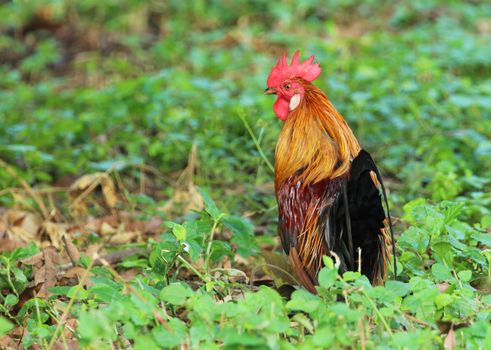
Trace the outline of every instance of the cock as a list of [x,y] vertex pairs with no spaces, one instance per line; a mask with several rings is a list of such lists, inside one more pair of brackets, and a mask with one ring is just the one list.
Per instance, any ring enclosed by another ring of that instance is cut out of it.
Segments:
[[[301,284],[308,290],[315,293],[318,273],[323,265],[322,255],[332,256],[337,263],[340,273],[350,270],[359,271],[368,277],[372,284],[381,284],[386,277],[391,247],[394,254],[392,226],[385,190],[380,173],[369,153],[361,148],[351,129],[323,92],[311,83],[322,73],[318,63],[314,63],[314,55],[300,64],[297,50],[289,66],[284,53],[268,75],[265,94],[277,94],[273,108],[276,115],[284,122],[275,150],[275,188],[279,214],[278,229],[282,245]],[[382,199],[386,206],[387,214],[384,209]]]

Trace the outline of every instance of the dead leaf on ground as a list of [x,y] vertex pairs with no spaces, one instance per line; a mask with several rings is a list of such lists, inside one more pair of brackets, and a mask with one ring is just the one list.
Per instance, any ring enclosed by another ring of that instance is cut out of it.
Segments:
[[9,342],[13,339],[11,338],[7,335],[6,335],[0,338],[0,348],[2,348],[2,349],[6,347],[11,343]]
[[75,192],[71,195],[79,194],[74,200],[82,200],[88,195],[96,188],[100,186],[102,190],[103,196],[107,206],[110,208],[114,208],[117,202],[117,197],[114,183],[110,176],[106,173],[98,172],[97,173],[87,174],[82,176],[75,181],[70,187],[70,191]]
[[25,265],[35,265],[39,263],[43,260],[43,252],[40,252],[36,254],[26,258],[20,260],[21,263]]
[[78,350],[80,347],[78,341],[79,340],[72,339],[66,341],[66,346],[65,343],[61,340],[57,340],[53,345],[52,349],[55,350]]
[[142,272],[135,268],[134,268],[127,270],[123,270],[120,274],[120,275],[124,280],[128,282],[133,281],[136,276]]
[[286,284],[295,285],[299,283],[294,279],[294,275],[291,269],[290,265],[284,255],[271,252],[264,252],[260,254],[264,260],[265,264],[261,267],[266,274],[271,278],[272,278],[277,288]]
[[7,238],[3,239],[0,239],[0,253],[6,252],[10,252],[18,248],[25,246],[25,243],[17,240],[14,240]]
[[111,209],[115,208],[117,201],[117,195],[114,183],[111,177],[107,173],[97,172],[98,173],[87,174],[80,177],[70,186],[70,195],[72,199],[70,206],[72,214],[77,217],[81,217],[87,213],[87,206],[85,202],[86,198],[97,188],[100,187],[104,201],[107,207]]
[[102,173],[94,173],[92,174],[87,174],[80,177],[75,180],[70,186],[70,191],[83,191],[85,190],[96,182],[98,182]]
[[148,221],[144,222],[144,232],[149,234],[158,233],[161,228],[163,221],[160,217],[156,216],[153,216],[150,221]]
[[445,282],[437,284],[437,287],[440,292],[440,293],[444,293],[449,287],[450,286],[449,283]]
[[65,338],[68,339],[73,339],[74,337],[74,335],[72,331],[76,329],[77,325],[78,322],[76,318],[71,318],[66,321],[64,330]]
[[137,231],[131,231],[129,232],[120,232],[110,237],[109,242],[117,245],[126,244],[130,242],[136,238],[141,236],[141,233]]
[[96,243],[93,243],[88,246],[86,250],[86,255],[92,259],[100,250],[101,247],[100,244]]
[[35,241],[39,239],[38,234],[42,225],[42,221],[41,217],[35,214],[23,211],[15,210],[8,210],[6,214],[7,232],[12,240],[19,240],[27,243],[28,242]]
[[73,243],[70,236],[66,234],[62,238],[64,243],[65,249],[74,267],[80,258],[80,253],[78,249]]
[[106,174],[103,175],[106,175],[102,177],[101,182],[103,196],[106,203],[109,208],[113,208],[116,206],[117,202],[117,197],[114,184],[111,178]]
[[452,350],[456,348],[457,344],[455,332],[452,326],[445,338],[444,342],[444,346],[445,350]]
[[112,235],[116,233],[117,231],[117,229],[106,222],[103,222],[101,226],[100,225],[100,229],[99,233],[103,235]]
[[183,212],[188,212],[192,210],[201,211],[204,207],[204,202],[195,185],[191,183],[186,188],[182,189],[176,189],[172,197],[163,207],[158,208],[164,212],[168,212],[172,210],[176,206],[181,206]]
[[0,238],[3,238],[7,231],[7,225],[4,221],[0,219]]
[[57,282],[57,265],[59,258],[58,253],[55,247],[51,246],[43,249],[43,255],[44,265],[40,268],[35,270],[34,276],[34,280],[36,285],[42,285],[38,293],[38,297],[45,298],[49,296],[49,289],[55,286]]
[[66,235],[67,230],[67,226],[66,224],[58,223],[54,223],[49,221],[45,221],[43,224],[43,228],[44,230],[47,234],[52,244],[56,249],[60,249],[61,247],[61,238],[65,235]]
[[86,269],[82,267],[76,266],[77,267],[73,267],[66,271],[63,276],[65,278],[73,278],[75,277],[80,278],[85,273]]

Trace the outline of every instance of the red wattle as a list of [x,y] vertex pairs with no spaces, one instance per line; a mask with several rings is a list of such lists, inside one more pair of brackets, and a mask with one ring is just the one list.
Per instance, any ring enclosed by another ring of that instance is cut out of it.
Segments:
[[289,101],[279,96],[273,106],[273,109],[278,118],[284,121],[287,119],[289,112]]

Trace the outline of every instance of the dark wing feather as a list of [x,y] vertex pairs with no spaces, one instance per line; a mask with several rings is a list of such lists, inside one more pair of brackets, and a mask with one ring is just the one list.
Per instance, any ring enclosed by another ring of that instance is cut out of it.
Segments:
[[[388,246],[391,242],[394,250],[393,240],[389,242],[386,224],[388,222],[391,236],[392,238],[392,227],[387,204],[387,216],[383,207],[383,198],[387,202],[381,176],[373,160],[367,151],[362,150],[352,162],[349,179],[346,181],[331,207],[326,209],[326,213],[321,213],[328,218],[324,225],[321,225],[328,246],[340,259],[340,271],[352,270],[356,271],[360,263],[362,273],[366,275],[374,284],[382,281],[387,270],[388,252]],[[358,254],[360,248],[361,262]]]

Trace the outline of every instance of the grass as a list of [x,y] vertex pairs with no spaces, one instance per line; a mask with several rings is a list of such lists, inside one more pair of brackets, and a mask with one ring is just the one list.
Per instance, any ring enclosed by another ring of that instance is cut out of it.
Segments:
[[[19,1],[0,5],[0,121],[0,337],[1,346],[19,348],[151,349],[155,348],[236,349],[482,349],[491,348],[490,305],[491,256],[489,234],[491,227],[491,97],[490,6],[487,2],[431,1],[285,1],[280,4],[268,1],[122,2],[33,1],[29,6]],[[366,278],[352,271],[340,277],[329,258],[319,276],[318,296],[299,288],[288,298],[282,285],[295,283],[276,236],[276,210],[271,171],[276,140],[282,123],[273,115],[271,98],[262,95],[267,74],[281,52],[298,50],[303,57],[314,53],[324,70],[317,82],[351,125],[363,146],[373,154],[384,175],[396,221],[398,277],[391,276],[384,286],[371,287]]]

